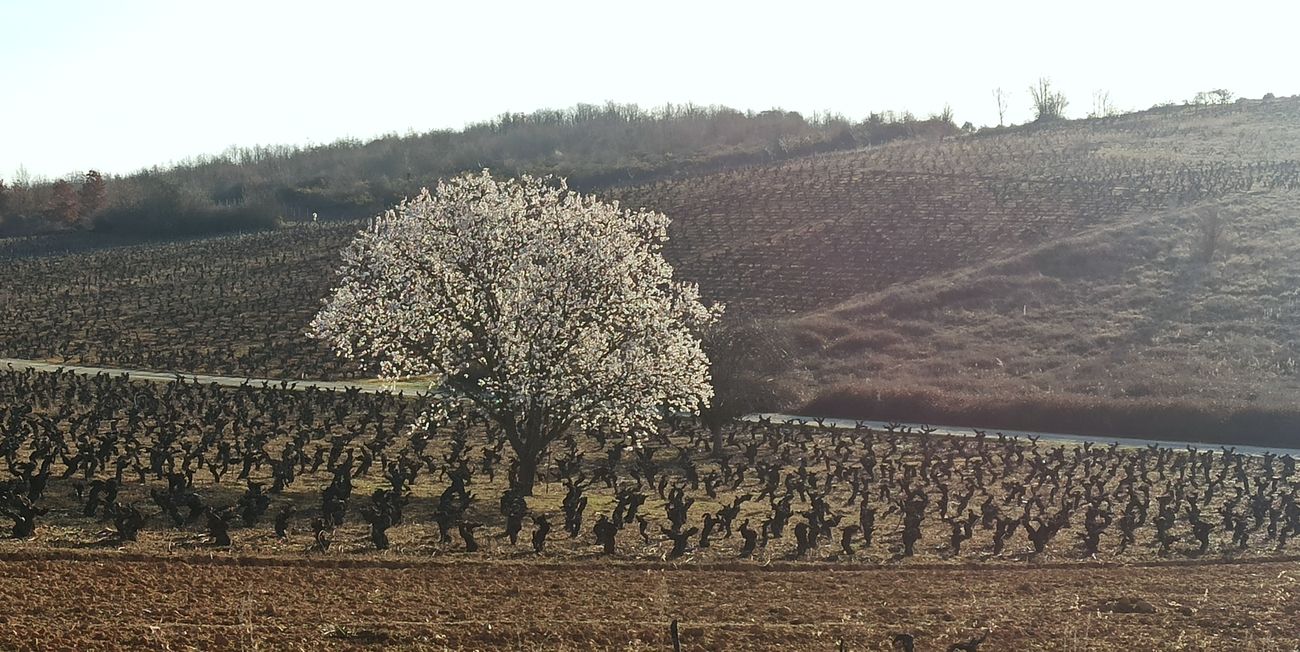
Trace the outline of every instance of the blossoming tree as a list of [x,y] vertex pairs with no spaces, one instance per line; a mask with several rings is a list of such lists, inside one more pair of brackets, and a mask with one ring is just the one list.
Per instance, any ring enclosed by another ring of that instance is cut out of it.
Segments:
[[530,495],[538,467],[548,445],[568,432],[595,429],[621,433],[653,428],[665,411],[698,412],[712,398],[708,365],[697,335],[717,318],[717,310],[703,306],[696,286],[676,281],[662,253],[669,219],[657,212],[624,210],[545,179],[495,180],[486,172],[445,181],[378,218],[344,251],[339,283],[310,326],[309,334],[330,344],[341,355],[377,364],[384,378],[431,376],[437,390],[425,418],[435,426],[457,407],[467,407],[500,426],[518,459],[516,489]]

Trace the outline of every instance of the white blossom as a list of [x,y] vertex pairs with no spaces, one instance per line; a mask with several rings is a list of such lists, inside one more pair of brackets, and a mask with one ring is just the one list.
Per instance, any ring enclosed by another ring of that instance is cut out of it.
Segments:
[[344,251],[339,284],[311,324],[310,334],[331,344],[340,355],[376,363],[385,378],[431,376],[440,392],[425,419],[435,421],[450,402],[467,401],[502,427],[521,460],[538,457],[547,444],[570,429],[624,432],[653,428],[665,411],[698,412],[712,396],[708,366],[697,336],[721,311],[703,306],[696,285],[675,281],[662,252],[669,218],[653,211],[630,211],[568,190],[562,181],[532,178],[498,181],[485,172],[440,183],[433,194],[426,190],[378,218]]

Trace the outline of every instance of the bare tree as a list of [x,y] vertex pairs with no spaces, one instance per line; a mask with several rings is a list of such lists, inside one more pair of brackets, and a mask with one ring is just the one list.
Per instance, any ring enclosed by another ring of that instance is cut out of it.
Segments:
[[1116,115],[1117,111],[1110,99],[1109,92],[1101,89],[1093,91],[1093,105],[1092,110],[1087,117],[1092,118],[1097,118],[1108,117]]
[[1002,88],[998,87],[993,92],[997,106],[998,116],[999,121],[997,126],[1002,127],[1004,126],[1004,118],[1007,106],[1006,96]]
[[709,360],[714,392],[712,403],[701,411],[700,420],[713,436],[713,453],[718,456],[722,448],[722,428],[736,418],[752,412],[779,408],[792,397],[791,390],[777,379],[791,369],[793,345],[785,331],[768,321],[729,311],[722,319],[704,333],[701,339],[702,347]]
[[13,179],[13,186],[17,188],[28,188],[38,181],[31,174],[24,165],[20,164],[15,171]]
[[1042,122],[1063,119],[1068,102],[1063,93],[1053,90],[1050,79],[1046,77],[1041,77],[1036,84],[1031,86],[1030,90],[1036,122]]
[[931,114],[930,119],[944,123],[955,125],[955,115],[950,105],[945,103],[943,110],[939,113]]

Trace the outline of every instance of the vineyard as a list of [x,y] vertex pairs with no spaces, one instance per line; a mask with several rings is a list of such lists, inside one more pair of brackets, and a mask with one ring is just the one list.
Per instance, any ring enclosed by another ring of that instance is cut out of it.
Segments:
[[[674,220],[667,254],[683,278],[699,282],[706,299],[722,301],[739,310],[776,317],[802,315],[856,297],[1009,259],[1040,245],[1138,220],[1151,212],[1228,197],[1292,192],[1300,182],[1294,126],[1300,118],[1300,100],[1276,100],[1221,107],[1194,107],[931,141],[911,141],[601,191],[604,196],[666,212]],[[43,236],[0,242],[0,270],[8,281],[0,290],[0,356],[58,360],[72,363],[268,377],[355,378],[366,374],[301,335],[333,280],[339,250],[360,223],[291,225],[274,232],[196,240],[105,247],[90,234]]]
[[[577,647],[608,647],[638,639],[648,646],[664,640],[667,619],[692,618],[686,637],[709,647],[781,645],[795,648],[874,645],[901,630],[929,640],[986,639],[995,647],[1072,631],[1080,650],[1115,639],[1171,644],[1160,632],[1176,622],[1198,641],[1295,643],[1286,623],[1300,608],[1300,594],[1289,580],[1300,530],[1300,478],[1291,455],[1246,456],[1235,451],[1053,444],[980,432],[956,438],[901,426],[834,428],[811,422],[734,424],[716,449],[707,431],[690,422],[670,422],[643,442],[602,435],[569,437],[552,450],[533,497],[514,494],[507,480],[518,469],[498,429],[464,418],[436,431],[411,427],[421,400],[382,392],[295,390],[284,385],[235,387],[26,371],[0,373],[0,447],[10,476],[0,488],[0,515],[12,523],[12,537],[0,543],[0,563],[9,571],[4,588],[19,607],[5,622],[77,647],[124,636],[149,646],[186,639],[227,647],[235,638],[349,642],[443,646],[512,645],[513,636]],[[214,627],[155,630],[130,617],[97,617],[93,628],[45,629],[62,609],[37,597],[35,581],[146,601],[160,592],[211,592],[210,613],[193,612],[200,602],[159,604],[168,622],[213,622]],[[535,612],[522,621],[477,604],[505,588],[574,598],[578,613]],[[350,614],[315,589],[287,591],[251,578],[252,568],[290,586],[328,571],[370,587]],[[1024,584],[1049,575],[1075,583],[1039,608],[996,610],[950,583],[967,578],[996,600],[1028,595]],[[824,572],[859,583],[922,581],[911,601],[887,612],[852,611],[880,602],[821,579]],[[412,593],[391,582],[394,575],[442,578],[446,599],[435,620],[412,616]],[[1188,573],[1211,579],[1229,592],[1211,597],[1197,590],[1134,588],[1108,567],[1115,564],[1142,569],[1157,585]],[[606,595],[637,602],[647,594],[617,589],[631,575],[657,578],[647,589],[667,602],[616,616],[597,606]],[[721,594],[723,600],[762,600],[772,609],[764,625],[705,608]],[[259,586],[256,611],[234,618],[224,596],[242,594],[241,586]],[[512,580],[462,591],[451,578],[485,574]],[[1248,616],[1231,598],[1264,591],[1271,600]],[[303,620],[308,606],[326,609],[328,622]],[[1096,617],[1097,632],[1078,631],[1072,622]],[[678,585],[697,583],[692,568],[714,597]],[[853,606],[831,622],[835,602]],[[113,575],[95,575],[104,563],[117,568]],[[883,580],[872,568],[895,566]],[[137,579],[119,585],[118,572]]]
[[[674,241],[667,252],[686,278],[698,280],[705,291],[723,300],[766,309],[773,314],[800,313],[895,284],[1008,257],[1035,245],[1093,229],[1142,212],[1239,193],[1300,188],[1300,129],[1285,134],[1291,139],[1268,140],[1271,130],[1262,130],[1258,140],[1243,139],[1260,121],[1279,127],[1300,121],[1300,102],[1290,101],[1247,111],[1188,109],[1180,116],[1137,115],[1081,125],[917,143],[902,143],[610,192],[629,205],[654,207],[674,217]],[[1183,120],[1204,126],[1208,144],[1198,138],[1170,139],[1168,123]],[[1244,147],[1250,158],[1227,155],[1233,144]]]
[[[1295,649],[1300,596],[1295,582],[1300,495],[1293,431],[1300,318],[1300,99],[1157,110],[1120,117],[891,144],[601,190],[601,196],[663,211],[673,218],[666,256],[706,297],[767,320],[789,335],[814,414],[959,421],[1051,414],[1083,429],[1099,414],[1124,414],[1129,428],[1167,427],[1179,441],[1246,441],[1279,447],[1260,455],[1228,446],[1076,444],[967,428],[952,437],[925,426],[833,424],[822,418],[733,421],[716,432],[692,419],[670,418],[648,433],[569,432],[546,450],[531,496],[517,488],[521,468],[500,428],[465,412],[428,426],[418,419],[428,397],[379,389],[294,387],[292,379],[366,379],[374,372],[337,358],[303,331],[334,283],[341,250],[364,222],[291,223],[271,232],[161,241],[71,233],[0,240],[0,357],[114,367],[282,379],[236,385],[0,368],[0,517],[10,536],[0,541],[2,648],[538,649],[860,649],[1080,649]],[[1202,432],[1185,415],[1207,406],[1234,410]]]
[[[668,422],[654,441],[633,446],[624,438],[597,434],[591,444],[570,436],[553,456],[542,493],[529,500],[533,517],[563,512],[567,539],[544,548],[549,555],[582,554],[592,543],[583,537],[583,512],[606,511],[619,528],[637,529],[623,556],[653,559],[693,552],[696,558],[887,560],[920,555],[958,561],[966,550],[992,549],[992,559],[1033,553],[1052,560],[1097,556],[1113,510],[1126,503],[1135,520],[1112,524],[1125,534],[1115,556],[1204,555],[1211,546],[1233,556],[1282,552],[1300,527],[1294,459],[1196,451],[1071,447],[979,434],[968,441],[904,427],[837,429],[811,422],[735,424],[714,452],[707,431],[689,422]],[[29,371],[0,373],[0,394],[10,407],[0,412],[6,435],[0,446],[13,477],[6,491],[29,497],[28,507],[45,497],[69,511],[51,519],[54,545],[79,547],[103,540],[95,519],[120,518],[126,506],[155,503],[170,526],[143,536],[171,547],[186,546],[188,526],[226,522],[255,526],[285,505],[337,519],[328,530],[354,521],[369,508],[393,509],[391,526],[413,523],[392,546],[408,554],[430,554],[452,542],[451,528],[466,522],[517,530],[523,526],[505,480],[516,471],[501,432],[467,417],[437,431],[412,428],[421,400],[385,393],[251,386],[233,388],[174,381],[162,384],[117,377]],[[1156,475],[1182,490],[1195,512],[1222,514],[1197,551],[1181,549],[1176,510],[1151,541],[1137,545],[1164,486]],[[47,518],[9,506],[16,530]],[[1051,526],[1018,542],[1016,528],[1032,522]],[[662,539],[660,533],[681,531],[696,523],[691,540]],[[917,537],[899,547],[893,534],[914,529]],[[484,552],[511,556],[520,549],[496,544]],[[252,548],[266,541],[267,532],[250,528]],[[479,549],[471,530],[460,529],[471,552]],[[363,532],[338,530],[342,546]],[[432,524],[440,525],[437,545],[429,548]],[[370,494],[354,512],[350,496]],[[119,519],[114,536],[131,540]],[[936,510],[936,518],[921,528],[927,510]],[[1090,505],[1087,520],[1069,520]],[[1098,524],[1094,539],[1083,528]],[[1191,495],[1203,484],[1203,501]],[[882,545],[871,546],[877,527]],[[297,519],[291,512],[277,529]]]
[[304,328],[332,284],[338,253],[360,226],[354,223],[291,226],[274,232],[164,243],[133,244],[60,255],[48,253],[47,248],[80,244],[40,237],[11,242],[0,293],[0,340],[8,357],[119,365],[145,369],[199,371],[281,378],[356,376],[357,370],[334,356],[325,347],[303,335]]

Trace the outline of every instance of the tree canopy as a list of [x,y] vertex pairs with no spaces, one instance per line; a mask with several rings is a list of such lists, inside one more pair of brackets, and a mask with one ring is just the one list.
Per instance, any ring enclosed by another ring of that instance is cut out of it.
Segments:
[[621,433],[652,429],[666,412],[698,412],[712,397],[708,365],[697,334],[715,320],[719,309],[705,308],[694,285],[673,280],[673,271],[662,255],[669,219],[659,212],[627,209],[570,191],[563,181],[530,177],[500,182],[485,172],[439,183],[435,192],[424,191],[373,221],[344,252],[340,283],[312,323],[309,333],[331,344],[342,355],[377,363],[384,377],[430,376],[439,390],[426,417],[434,426],[464,403],[500,426],[519,459],[519,489],[530,492],[537,464],[547,445],[571,430],[601,429]]

